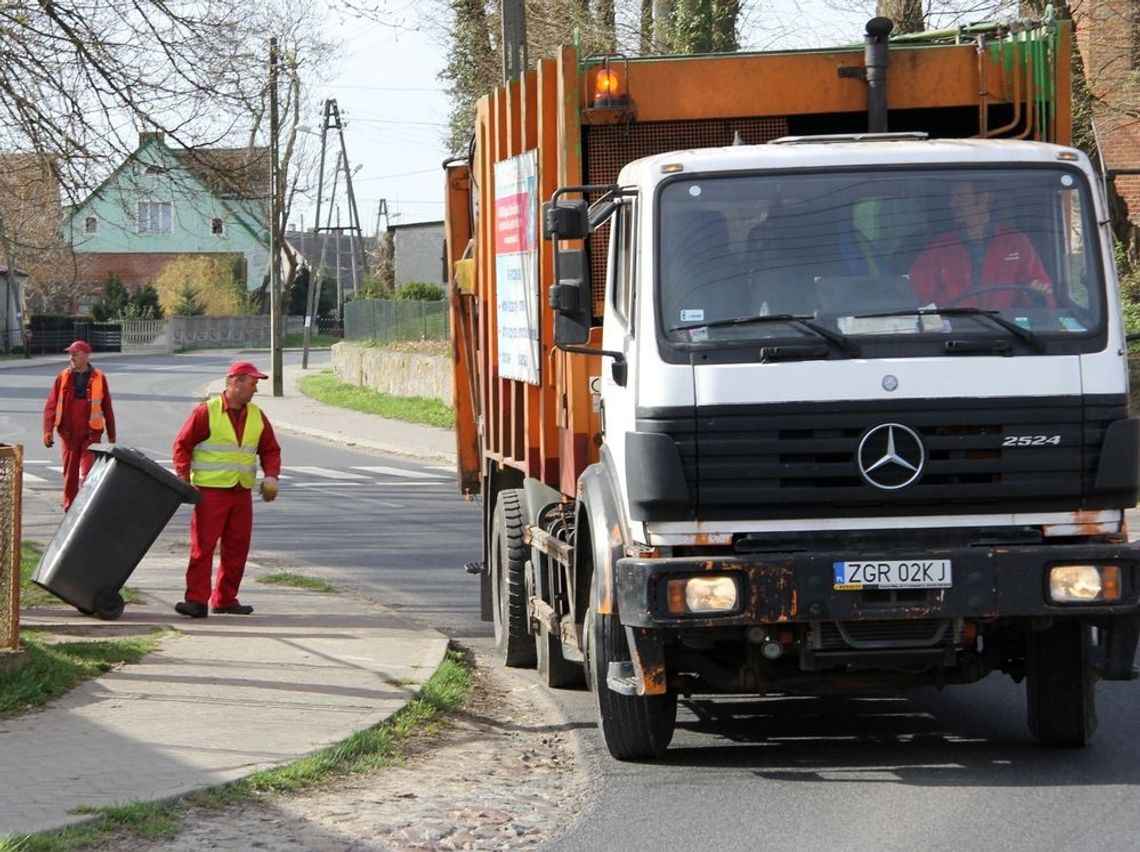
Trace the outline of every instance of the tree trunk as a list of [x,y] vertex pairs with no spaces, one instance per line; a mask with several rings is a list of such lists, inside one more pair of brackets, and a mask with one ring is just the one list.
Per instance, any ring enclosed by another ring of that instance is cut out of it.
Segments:
[[662,54],[670,51],[671,43],[671,33],[674,5],[672,0],[651,0],[653,9],[653,53]]
[[876,15],[891,19],[894,23],[893,34],[897,35],[922,32],[925,30],[922,0],[878,0],[876,8]]

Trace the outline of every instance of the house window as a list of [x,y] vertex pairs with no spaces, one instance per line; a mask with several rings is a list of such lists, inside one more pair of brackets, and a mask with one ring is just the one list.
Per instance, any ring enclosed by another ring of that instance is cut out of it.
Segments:
[[98,230],[98,222],[96,216],[87,216],[84,221],[84,232],[87,234],[95,234]]
[[218,217],[213,217],[211,225],[211,233],[214,235],[224,235],[224,224],[222,218]]
[[172,234],[172,203],[168,201],[139,201],[137,205],[138,234]]

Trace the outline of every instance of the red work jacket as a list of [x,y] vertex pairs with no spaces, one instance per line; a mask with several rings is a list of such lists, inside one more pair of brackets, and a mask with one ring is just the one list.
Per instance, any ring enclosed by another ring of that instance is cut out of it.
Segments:
[[974,280],[972,258],[958,231],[942,235],[923,250],[910,269],[911,283],[921,302],[946,307],[969,290],[1000,285],[1016,285],[1030,287],[1042,293],[1043,299],[1036,299],[1030,294],[1020,293],[1013,289],[1001,290],[963,301],[963,305],[994,309],[1017,307],[1056,306],[1050,280],[1039,257],[1026,236],[1005,226],[997,226],[983,256],[980,280]]
[[[109,385],[104,374],[92,365],[88,370],[90,374],[87,384],[87,400],[77,400],[74,395],[74,370],[68,366],[57,375],[43,412],[43,431],[44,435],[52,433],[59,427],[61,437],[72,440],[85,438],[90,432],[100,436],[102,429],[91,429],[91,397],[97,375],[101,378],[102,388],[101,410],[107,437],[110,442],[114,443],[116,439],[116,426]],[[85,402],[83,418],[70,421],[69,414],[72,404],[81,401]],[[88,428],[80,435],[69,435],[69,429],[80,429],[81,423]]]

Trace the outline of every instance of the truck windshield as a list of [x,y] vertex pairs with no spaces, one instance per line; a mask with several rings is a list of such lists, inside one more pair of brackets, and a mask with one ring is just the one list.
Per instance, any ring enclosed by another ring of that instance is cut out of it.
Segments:
[[1104,334],[1105,297],[1092,206],[1082,173],[1063,166],[1012,169],[939,169],[686,177],[667,184],[660,192],[657,268],[661,333],[672,346],[751,345],[777,338],[820,337],[803,323],[746,321],[754,316],[783,315],[806,318],[846,339],[869,344],[935,346],[940,354],[989,350],[1025,354],[1082,349]]

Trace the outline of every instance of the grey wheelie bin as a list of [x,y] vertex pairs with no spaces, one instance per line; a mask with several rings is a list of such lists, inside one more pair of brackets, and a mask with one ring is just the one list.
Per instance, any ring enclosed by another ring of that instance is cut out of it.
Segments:
[[123,613],[124,601],[119,591],[182,503],[196,503],[200,498],[197,490],[137,450],[104,443],[90,447],[96,459],[70,508],[41,557],[31,580],[84,613],[105,620],[115,620]]

